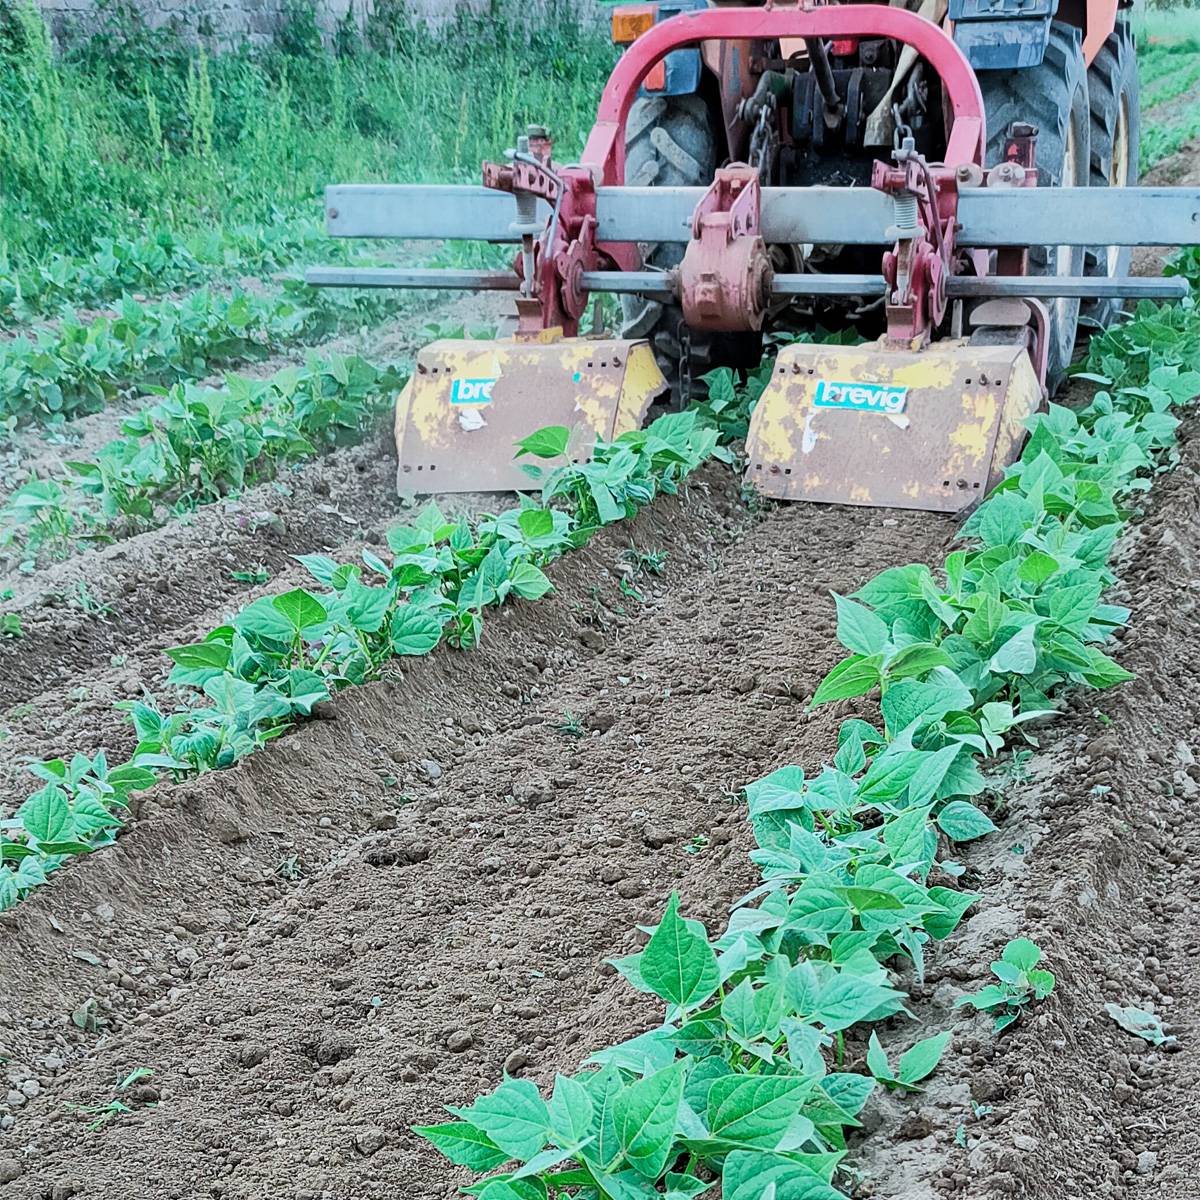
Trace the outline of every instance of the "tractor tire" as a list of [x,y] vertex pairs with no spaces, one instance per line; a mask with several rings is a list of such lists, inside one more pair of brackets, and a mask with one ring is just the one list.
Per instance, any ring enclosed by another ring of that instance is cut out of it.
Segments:
[[[1138,72],[1133,35],[1129,22],[1122,19],[1110,35],[1089,68],[1088,81],[1091,121],[1090,187],[1123,187],[1135,185],[1138,178],[1140,135],[1140,114]],[[1085,274],[1095,277],[1112,277],[1128,275],[1131,257],[1130,247],[1089,247],[1086,253]],[[1084,302],[1082,312],[1084,319],[1099,326],[1109,325],[1123,308],[1122,299],[1092,299]]]
[[[1014,71],[986,71],[979,74],[987,122],[987,165],[1001,162],[1006,132],[1014,121],[1037,126],[1036,157],[1040,187],[1085,186],[1089,185],[1091,120],[1089,110],[1087,71],[1077,28],[1054,21],[1042,64]],[[1061,386],[1072,357],[1078,328],[1080,301],[1061,299],[1048,302],[1049,323],[1047,385],[1051,395]],[[1082,275],[1085,267],[1085,247],[1029,247],[1028,266],[1030,276]]]
[[[717,164],[717,141],[708,104],[698,95],[642,97],[634,101],[626,125],[625,184],[632,186],[674,186],[707,187],[713,180]],[[689,336],[679,303],[650,300],[636,296],[622,296],[622,337],[649,340],[671,389],[672,406],[683,406],[694,395],[697,377],[711,368],[712,338],[701,335]],[[644,266],[668,270],[680,264],[688,243],[664,242],[640,245]]]

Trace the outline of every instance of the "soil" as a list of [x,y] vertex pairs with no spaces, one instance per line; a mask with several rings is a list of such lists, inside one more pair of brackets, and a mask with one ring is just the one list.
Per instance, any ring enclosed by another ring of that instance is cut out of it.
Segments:
[[[499,611],[476,652],[439,651],[336,698],[309,721],[233,769],[146,793],[117,845],[73,864],[0,922],[0,1175],[5,1197],[347,1198],[451,1196],[466,1179],[409,1131],[512,1074],[546,1085],[598,1049],[655,1024],[656,1008],[626,986],[604,960],[633,951],[672,890],[714,932],[753,877],[741,786],[784,763],[827,760],[847,704],[806,710],[813,688],[838,657],[829,590],[848,591],[889,564],[939,560],[956,531],[948,517],[836,507],[746,507],[731,473],[713,465],[686,489],[553,566],[553,594]],[[986,896],[913,990],[916,1017],[883,1031],[892,1054],[914,1041],[923,1023],[955,1030],[950,1053],[923,1095],[872,1098],[850,1153],[861,1197],[1068,1200],[1086,1197],[1193,1198],[1200,1141],[1191,1112],[1200,1082],[1200,721],[1192,695],[1200,660],[1200,419],[1186,422],[1178,469],[1158,481],[1121,551],[1119,597],[1134,613],[1117,655],[1139,678],[1107,694],[1078,693],[1043,731],[1036,754],[999,772],[992,812],[1001,832],[963,849],[964,885]],[[28,636],[0,649],[7,759],[0,781],[7,802],[22,795],[21,759],[130,741],[110,702],[163,687],[163,646],[184,641],[257,592],[227,573],[265,562],[274,588],[300,573],[288,555],[320,548],[351,556],[399,513],[386,452],[370,445],[344,450],[229,505],[17,580]],[[953,1001],[979,985],[1004,942],[1018,931],[1039,941],[1059,982],[1053,996],[1001,1037]],[[1160,1049],[1119,1029],[1104,1003],[1153,1008],[1177,1041]],[[631,573],[629,545],[668,554],[662,576]],[[81,578],[112,613],[92,617],[68,602]]]

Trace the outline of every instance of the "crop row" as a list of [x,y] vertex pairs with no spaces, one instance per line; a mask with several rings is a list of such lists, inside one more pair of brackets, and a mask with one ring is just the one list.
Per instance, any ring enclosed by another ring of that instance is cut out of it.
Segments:
[[123,422],[122,435],[103,445],[91,460],[70,462],[60,478],[34,480],[15,490],[0,513],[0,546],[16,546],[25,562],[33,565],[40,555],[64,556],[79,548],[159,525],[170,512],[190,511],[275,475],[280,465],[314,455],[319,449],[355,438],[370,427],[403,380],[393,369],[379,369],[358,356],[313,355],[303,367],[290,365],[264,381],[229,375],[221,389],[178,383],[160,401]]
[[[1147,309],[1096,343],[1091,357],[1102,388],[1082,411],[1054,405],[1034,418],[1023,457],[964,525],[961,542],[936,573],[921,563],[885,570],[851,597],[835,596],[838,638],[848,653],[818,686],[813,705],[870,696],[875,722],[856,715],[841,722],[835,759],[813,774],[786,766],[745,788],[761,883],[735,904],[726,930],[711,940],[701,923],[683,918],[674,894],[643,950],[614,964],[627,981],[664,1004],[657,1028],[593,1055],[577,1076],[558,1076],[547,1100],[529,1080],[509,1078],[469,1106],[449,1107],[453,1121],[416,1129],[453,1162],[486,1175],[465,1190],[489,1200],[540,1200],[567,1187],[588,1200],[643,1200],[720,1192],[726,1200],[837,1200],[845,1194],[834,1185],[849,1131],[875,1087],[912,1091],[935,1069],[951,1033],[921,1037],[892,1065],[876,1033],[861,1029],[907,1012],[900,972],[921,983],[928,946],[948,935],[980,896],[948,885],[963,873],[952,848],[996,829],[978,801],[989,785],[982,768],[1034,723],[1057,716],[1054,698],[1065,686],[1109,687],[1132,677],[1100,648],[1129,614],[1101,597],[1115,580],[1107,564],[1130,504],[1172,450],[1177,422],[1170,410],[1200,393],[1200,373],[1183,369],[1200,347],[1195,312]],[[1034,944],[1018,937],[991,966],[998,982],[963,1000],[995,1015],[998,1032],[1055,985]]]
[[[988,784],[981,769],[1034,722],[1055,716],[1054,697],[1067,686],[1109,687],[1131,677],[1100,648],[1129,614],[1101,598],[1114,579],[1107,563],[1131,502],[1170,457],[1178,422],[1170,410],[1200,392],[1200,374],[1183,369],[1200,347],[1200,324],[1193,309],[1143,306],[1135,319],[1094,340],[1090,364],[1102,388],[1082,411],[1054,405],[1034,418],[1024,455],[963,528],[963,541],[936,573],[920,563],[884,571],[851,597],[836,597],[838,638],[849,653],[819,685],[813,704],[872,696],[873,722],[857,716],[842,722],[835,759],[813,775],[788,766],[745,788],[763,882],[737,904],[727,929],[714,940],[672,900],[643,951],[615,964],[628,981],[666,1005],[660,1027],[595,1055],[577,1076],[558,1078],[548,1101],[529,1080],[508,1079],[446,1123],[419,1130],[456,1163],[489,1174],[467,1190],[493,1200],[545,1200],[552,1189],[573,1188],[596,1200],[696,1196],[719,1186],[728,1200],[752,1200],[768,1185],[781,1200],[832,1200],[846,1136],[875,1086],[914,1091],[941,1059],[949,1034],[922,1037],[892,1065],[874,1033],[865,1045],[858,1027],[907,1012],[894,968],[901,963],[919,982],[929,944],[948,935],[979,896],[950,886],[964,871],[949,849],[995,829],[978,801]],[[427,653],[442,640],[467,648],[480,640],[484,608],[515,595],[533,599],[549,589],[545,563],[678,484],[707,457],[725,453],[711,418],[693,409],[599,448],[593,463],[543,470],[541,497],[472,526],[427,507],[414,524],[389,533],[390,561],[367,551],[360,566],[313,555],[302,559],[319,586],[257,600],[198,644],[173,648],[171,681],[191,698],[171,713],[140,701],[126,704],[140,742],[130,762],[114,769],[102,757],[42,764],[40,787],[6,825],[10,879],[0,879],[0,904],[13,903],[71,855],[113,840],[129,792],[158,778],[229,765],[272,738],[342,687],[377,677],[392,656]],[[1033,944],[1018,938],[992,967],[999,982],[969,1000],[1007,1024],[1054,985]],[[552,461],[564,448],[568,431],[550,428],[525,440],[522,449]],[[716,403],[731,422],[741,417],[718,385]]]
[[285,280],[281,292],[261,297],[236,288],[230,294],[203,287],[182,299],[143,304],[127,296],[120,301],[116,315],[102,315],[84,323],[71,314],[55,329],[41,329],[32,339],[23,335],[0,345],[0,430],[35,420],[53,424],[98,410],[122,390],[155,388],[205,376],[222,364],[263,358],[287,344],[320,339],[345,324],[362,321],[387,312],[389,301],[383,293],[347,293],[312,289],[295,280]]
[[[537,599],[552,587],[542,568],[561,554],[586,542],[600,527],[631,516],[660,493],[673,493],[702,462],[721,453],[718,431],[695,410],[662,417],[648,428],[596,446],[591,463],[529,468],[542,484],[540,501],[524,496],[519,506],[476,522],[446,520],[433,503],[423,510],[415,523],[389,532],[390,561],[366,550],[361,564],[340,564],[319,554],[301,557],[318,586],[257,599],[199,643],[167,651],[174,664],[167,681],[182,691],[182,703],[168,713],[143,700],[123,704],[137,732],[138,744],[130,761],[113,767],[105,752],[42,764],[35,772],[44,783],[0,829],[0,910],[10,906],[70,858],[113,841],[132,792],[158,780],[229,766],[278,735],[341,688],[376,678],[394,657],[428,653],[443,640],[460,649],[475,646],[482,635],[484,610],[511,597]],[[569,430],[551,426],[520,443],[524,452],[549,460],[564,460]],[[179,439],[189,444],[196,430]]]
[[0,269],[0,325],[27,323],[70,307],[96,307],[133,292],[161,293],[243,275],[260,275],[287,267],[314,249],[324,237],[313,220],[280,217],[274,224],[208,232],[182,239],[166,229],[136,238],[100,238],[95,251],[87,256],[56,254],[21,267]]

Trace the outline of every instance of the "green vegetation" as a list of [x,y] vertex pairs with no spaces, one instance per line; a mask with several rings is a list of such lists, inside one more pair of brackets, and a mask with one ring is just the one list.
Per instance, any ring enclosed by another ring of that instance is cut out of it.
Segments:
[[[42,764],[33,770],[43,784],[10,819],[0,822],[0,910],[9,907],[71,857],[111,843],[132,792],[158,781],[231,765],[275,737],[344,687],[378,678],[393,657],[428,654],[443,640],[460,649],[477,645],[483,633],[483,611],[512,597],[536,600],[552,588],[542,568],[565,552],[586,542],[600,527],[631,516],[661,493],[674,493],[693,470],[719,452],[717,431],[694,411],[664,416],[647,428],[596,446],[591,464],[532,468],[545,477],[540,502],[526,496],[518,507],[477,521],[448,521],[433,503],[412,524],[389,531],[390,562],[366,550],[361,564],[340,564],[320,554],[300,557],[319,587],[258,598],[199,643],[167,651],[174,665],[167,682],[183,691],[184,701],[171,713],[143,701],[123,703],[140,739],[130,762],[110,770],[105,752]],[[331,431],[342,421],[341,393],[323,388],[324,380],[374,370],[355,359],[338,367],[311,367],[294,405]],[[154,446],[192,453],[216,440],[191,428],[181,419],[175,440],[157,430]],[[552,427],[527,440],[528,451],[550,461],[565,456],[567,430]],[[209,463],[192,461],[184,474],[208,479]],[[246,429],[227,439],[235,444],[250,440]]]
[[1200,135],[1200,109],[1183,101],[1200,83],[1200,66],[1196,63],[1200,48],[1200,11],[1173,9],[1169,12],[1160,9],[1147,11],[1137,23],[1139,30],[1139,69],[1142,88],[1142,107],[1143,121],[1140,152],[1140,168],[1143,173]]
[[316,219],[299,219],[270,225],[195,233],[184,242],[167,230],[131,238],[98,237],[95,250],[84,257],[54,252],[21,269],[0,270],[0,324],[26,323],[73,306],[87,307],[110,302],[129,292],[160,292],[245,274],[261,274],[287,267],[303,256],[327,251],[328,242]]
[[1028,938],[1016,938],[1006,945],[1000,959],[991,963],[991,970],[998,982],[987,985],[977,992],[960,998],[955,1004],[971,1006],[994,1017],[993,1031],[998,1034],[1019,1019],[1029,1004],[1043,999],[1053,991],[1056,981],[1053,973],[1037,965],[1042,959],[1042,950]]
[[91,460],[67,463],[67,473],[58,478],[33,480],[14,491],[0,512],[0,546],[17,546],[24,562],[35,564],[39,556],[64,557],[87,545],[110,541],[120,534],[150,528],[171,514],[214,502],[277,473],[283,465],[312,456],[321,449],[361,435],[388,405],[403,379],[390,369],[380,370],[359,357],[314,354],[304,367],[288,367],[261,382],[229,374],[223,390],[178,383],[158,402],[123,422],[123,435],[102,446]]
[[277,47],[207,57],[164,30],[148,30],[119,1],[108,5],[108,30],[54,58],[42,20],[29,0],[0,0],[0,256],[23,269],[64,256],[92,257],[101,239],[142,239],[147,229],[170,229],[174,237],[274,224],[300,210],[315,220],[325,184],[340,181],[476,181],[481,159],[499,156],[528,121],[551,121],[564,161],[576,156],[615,53],[603,28],[580,27],[564,6],[550,4],[533,18],[517,4],[500,0],[434,34],[410,22],[399,4],[382,0],[362,37],[345,25],[329,50],[322,46],[310,8],[298,3]]
[[121,391],[148,390],[203,377],[223,364],[260,359],[291,343],[319,341],[343,326],[355,326],[384,312],[396,302],[383,293],[322,291],[288,280],[280,293],[262,297],[236,288],[223,294],[204,287],[181,299],[142,304],[125,295],[114,316],[100,316],[84,324],[71,314],[55,329],[40,329],[32,340],[22,335],[0,346],[0,430],[34,420],[53,425],[98,410]]
[[[1056,715],[1055,697],[1065,686],[1109,687],[1131,677],[1099,647],[1128,620],[1127,610],[1101,600],[1114,578],[1107,564],[1132,502],[1171,457],[1177,419],[1169,411],[1200,393],[1200,373],[1186,369],[1200,350],[1200,321],[1190,301],[1173,309],[1144,305],[1132,320],[1094,341],[1088,365],[1102,389],[1079,411],[1054,404],[1034,417],[1023,456],[963,527],[964,542],[935,573],[922,563],[884,570],[851,597],[836,597],[838,639],[850,653],[822,680],[812,703],[877,696],[882,728],[856,715],[842,721],[835,760],[814,774],[786,766],[745,788],[762,883],[738,902],[726,930],[712,940],[700,923],[683,919],[674,895],[643,951],[613,964],[634,987],[664,1002],[661,1026],[592,1057],[578,1076],[557,1078],[548,1102],[530,1081],[509,1079],[470,1106],[450,1108],[454,1121],[417,1129],[454,1162],[488,1175],[467,1190],[493,1200],[532,1197],[571,1185],[595,1200],[657,1194],[688,1198],[709,1190],[717,1173],[725,1200],[749,1200],[773,1185],[777,1195],[833,1200],[844,1194],[833,1183],[849,1129],[874,1086],[913,1089],[934,1070],[949,1040],[944,1032],[916,1039],[893,1066],[873,1030],[857,1071],[847,1032],[907,1012],[888,964],[906,959],[919,983],[927,945],[950,934],[978,895],[929,882],[935,869],[952,879],[962,873],[951,848],[996,828],[977,802],[989,785],[980,768],[1024,736],[1026,724]],[[993,966],[998,984],[964,1000],[995,1015],[998,1030],[1054,987],[1033,943],[1017,938]]]

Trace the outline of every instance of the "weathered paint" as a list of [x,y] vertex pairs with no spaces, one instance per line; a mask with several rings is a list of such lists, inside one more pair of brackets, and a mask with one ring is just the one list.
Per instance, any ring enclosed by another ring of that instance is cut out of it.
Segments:
[[516,442],[546,425],[562,425],[573,431],[568,456],[581,462],[589,458],[596,438],[608,440],[641,426],[651,401],[667,387],[648,343],[618,339],[564,339],[560,337],[531,341],[439,340],[420,350],[413,376],[398,398],[395,417],[395,435],[398,457],[397,485],[400,492],[504,491],[528,487],[531,481],[514,458]]
[[[794,345],[780,352],[770,381],[754,411],[747,444],[747,481],[764,495],[775,498],[958,512],[978,502],[1021,446],[1024,420],[1041,401],[1041,389],[1025,349],[1017,346],[978,346],[947,339],[918,350],[892,348],[881,342],[856,346]],[[821,381],[908,388],[904,413],[815,407],[815,398]]]

